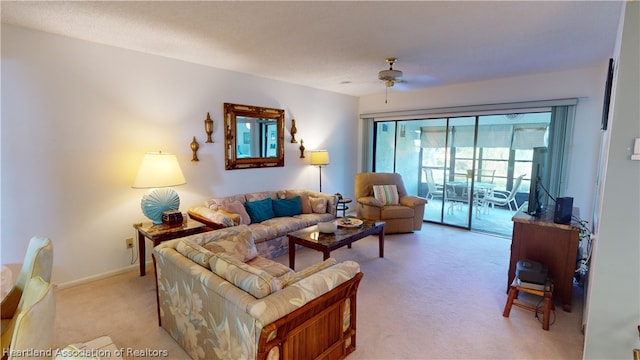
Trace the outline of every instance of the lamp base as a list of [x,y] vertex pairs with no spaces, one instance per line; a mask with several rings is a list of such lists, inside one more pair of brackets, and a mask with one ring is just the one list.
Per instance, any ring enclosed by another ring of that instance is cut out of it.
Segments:
[[158,188],[156,189],[152,189],[143,196],[141,202],[141,208],[145,216],[149,218],[155,225],[162,224],[162,212],[170,210],[179,210],[180,200],[178,194],[171,188]]

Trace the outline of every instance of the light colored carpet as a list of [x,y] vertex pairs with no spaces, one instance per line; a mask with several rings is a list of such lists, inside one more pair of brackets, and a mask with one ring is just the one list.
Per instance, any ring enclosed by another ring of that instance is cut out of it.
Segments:
[[[509,318],[502,317],[506,296],[510,240],[426,223],[421,231],[411,234],[387,235],[385,243],[385,258],[378,258],[377,237],[369,237],[354,243],[352,249],[342,248],[330,254],[338,260],[354,260],[360,263],[364,276],[359,289],[357,307],[357,348],[348,359],[581,359],[584,338],[581,332],[583,293],[581,287],[574,287],[573,312],[567,313],[557,306],[549,331],[542,330],[541,320],[536,319],[533,313],[514,307]],[[88,340],[108,334],[117,346],[125,349],[124,357],[128,358],[126,350],[167,350],[170,359],[189,359],[186,354],[157,323],[155,284],[152,268],[148,267],[147,277],[139,277],[136,271],[57,292],[56,347]],[[322,260],[322,254],[307,248],[296,251],[296,268],[300,269]],[[521,294],[520,299],[536,305],[538,298]],[[278,261],[288,265],[288,256],[282,256]]]

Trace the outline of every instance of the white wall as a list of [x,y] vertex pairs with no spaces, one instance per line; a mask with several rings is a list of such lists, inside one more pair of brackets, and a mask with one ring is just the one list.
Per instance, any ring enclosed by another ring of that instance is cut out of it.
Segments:
[[584,359],[632,359],[632,349],[640,347],[637,327],[640,323],[640,229],[638,223],[640,216],[640,161],[630,161],[634,138],[640,137],[640,59],[640,2],[626,2],[625,18],[619,53],[616,57],[617,73],[612,101],[607,147],[604,152],[605,164],[603,168],[604,178],[598,215],[599,220],[594,248],[590,275]]
[[359,113],[365,113],[417,109],[428,109],[458,106],[572,98],[579,98],[570,152],[566,196],[574,196],[574,206],[579,207],[581,216],[588,221],[593,212],[597,162],[599,150],[600,128],[604,89],[608,62],[596,67],[527,76],[512,77],[487,81],[473,82],[410,92],[397,91],[392,88],[389,92],[387,105],[384,101],[384,93],[361,97],[359,105]]
[[[35,235],[51,237],[54,243],[53,283],[64,284],[123,269],[130,264],[130,253],[125,247],[123,239],[134,236],[133,223],[145,220],[139,202],[145,190],[132,189],[131,185],[144,152],[161,150],[176,153],[187,181],[186,185],[175,187],[181,198],[181,211],[210,197],[253,191],[289,188],[318,188],[318,169],[308,165],[308,158],[300,160],[299,144],[291,144],[288,131],[294,118],[298,129],[297,140],[304,139],[306,149],[323,148],[330,150],[331,164],[323,169],[323,191],[352,194],[357,144],[352,140],[356,135],[357,98],[96,44],[10,26],[2,24],[2,28],[1,191],[1,260],[3,264],[22,263],[28,240]],[[222,115],[224,101],[285,109],[286,122],[285,151],[285,167],[266,169],[224,170]],[[214,144],[205,144],[204,120],[208,111],[214,120]],[[191,162],[190,143],[194,134],[200,144],[199,162]],[[150,251],[147,245],[146,259],[150,260]]]

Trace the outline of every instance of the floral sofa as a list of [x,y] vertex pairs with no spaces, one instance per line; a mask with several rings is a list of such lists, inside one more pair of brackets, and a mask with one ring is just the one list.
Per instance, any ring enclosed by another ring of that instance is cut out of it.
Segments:
[[184,349],[192,359],[266,359],[343,358],[356,349],[356,294],[362,274],[357,263],[350,261],[339,263],[331,258],[296,273],[286,266],[258,255],[250,226],[241,225],[207,232],[164,242],[154,248],[153,255],[157,286],[158,313],[160,324]]
[[[322,222],[335,220],[336,215],[337,195],[329,194],[307,190],[280,190],[248,193],[209,199],[201,205],[192,207],[187,211],[190,217],[205,224],[214,229],[242,225],[248,225],[254,236],[254,240],[259,253],[263,256],[271,259],[287,253],[288,249],[288,240],[286,234]],[[274,211],[268,212],[263,209],[270,209]]]

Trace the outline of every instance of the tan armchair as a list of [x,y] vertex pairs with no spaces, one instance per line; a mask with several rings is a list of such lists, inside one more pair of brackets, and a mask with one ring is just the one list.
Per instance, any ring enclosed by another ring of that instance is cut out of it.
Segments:
[[[408,195],[400,174],[394,173],[357,173],[355,179],[355,192],[357,216],[362,218],[382,221],[386,221],[385,233],[402,233],[420,230],[423,222],[424,209],[427,200],[417,196]],[[394,185],[397,187],[398,205],[386,205],[378,198],[374,196],[374,185]]]

